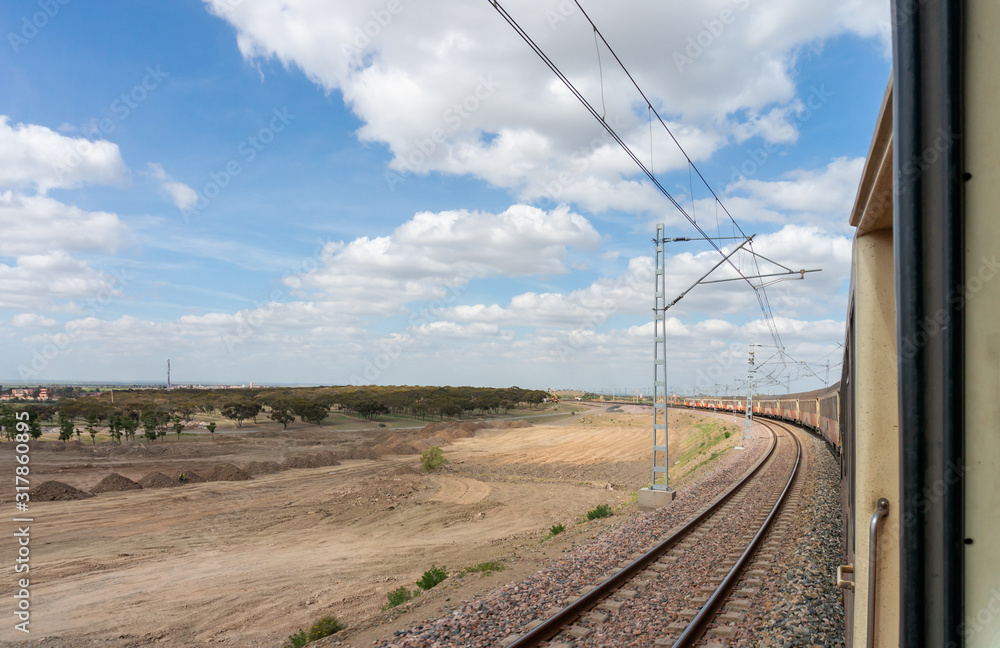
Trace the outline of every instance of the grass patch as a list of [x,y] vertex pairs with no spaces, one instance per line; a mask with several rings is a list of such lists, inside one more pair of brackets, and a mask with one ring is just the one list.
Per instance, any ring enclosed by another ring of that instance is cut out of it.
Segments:
[[587,512],[586,516],[588,521],[610,517],[614,514],[611,509],[607,504],[600,504],[594,509]]
[[301,630],[289,637],[289,642],[284,648],[301,648],[313,641],[329,636],[347,627],[333,616],[326,616],[321,618],[315,622],[308,632]]
[[551,526],[548,534],[540,542],[544,542],[556,536],[565,531],[565,527],[562,523],[558,523]]
[[418,580],[416,584],[423,590],[429,590],[445,580],[448,576],[447,571],[444,567],[437,567],[432,565],[432,567],[424,573],[420,580]]
[[388,604],[385,609],[390,609],[407,602],[418,596],[419,596],[420,590],[410,590],[404,586],[401,587],[388,593],[387,592]]
[[498,561],[491,561],[489,562],[485,562],[472,566],[463,568],[457,575],[459,578],[463,578],[466,574],[473,573],[489,574],[495,572],[503,571],[507,568],[504,564]]

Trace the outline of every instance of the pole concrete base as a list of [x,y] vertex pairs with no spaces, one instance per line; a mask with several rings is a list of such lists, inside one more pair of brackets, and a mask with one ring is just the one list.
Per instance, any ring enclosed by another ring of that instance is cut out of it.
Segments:
[[676,493],[673,489],[663,490],[656,490],[646,487],[639,490],[638,503],[639,511],[651,511],[667,505],[675,498]]

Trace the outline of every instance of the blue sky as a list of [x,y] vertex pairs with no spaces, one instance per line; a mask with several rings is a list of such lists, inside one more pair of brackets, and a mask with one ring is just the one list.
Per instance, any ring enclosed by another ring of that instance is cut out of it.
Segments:
[[[486,2],[367,0],[347,4],[247,0],[62,3],[5,2],[0,14],[0,328],[1,378],[8,382],[161,380],[169,356],[178,382],[462,384],[643,389],[651,380],[652,236],[659,221],[676,237],[695,233]],[[858,1],[842,3],[718,0],[679,8],[653,3],[584,5],[745,232],[758,234],[755,250],[791,267],[823,267],[823,273],[767,288],[788,361],[839,362],[850,262],[848,215],[886,82],[888,6]],[[591,28],[571,3],[517,1],[505,6],[635,149],[684,206],[692,206],[714,233],[715,209],[659,130],[650,135],[646,107],[603,49],[600,69]],[[735,283],[700,287],[671,310],[670,384],[712,389],[744,374],[747,342],[771,343],[752,289]],[[672,246],[667,289],[679,292],[716,261],[704,244]],[[791,363],[780,372],[789,388],[817,388],[822,382]]]

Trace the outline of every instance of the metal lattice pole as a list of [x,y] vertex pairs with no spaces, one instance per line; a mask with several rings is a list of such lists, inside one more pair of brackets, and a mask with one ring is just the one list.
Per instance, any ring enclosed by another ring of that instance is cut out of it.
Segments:
[[[656,244],[656,265],[654,307],[654,365],[653,410],[654,416],[653,429],[652,490],[669,490],[668,481],[668,451],[666,365],[666,323],[664,225],[660,223],[657,227]],[[662,483],[657,482],[662,475]]]
[[747,383],[748,387],[748,392],[746,404],[746,418],[743,438],[748,439],[752,438],[753,404],[755,362],[754,355],[754,348],[755,344],[751,341],[750,345],[749,358],[748,379]]

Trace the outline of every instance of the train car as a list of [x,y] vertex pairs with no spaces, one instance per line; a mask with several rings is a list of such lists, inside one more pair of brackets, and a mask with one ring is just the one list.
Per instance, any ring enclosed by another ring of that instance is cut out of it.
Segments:
[[1000,477],[1000,282],[996,254],[1000,246],[997,187],[1000,182],[1000,130],[994,117],[1000,96],[1000,78],[993,67],[1000,56],[1000,3],[990,0],[907,2],[894,1],[894,70],[880,112],[850,220],[856,229],[840,417],[844,507],[845,569],[854,579],[844,578],[848,646],[960,646],[990,648],[1000,647]]
[[847,648],[1000,648],[1000,350],[1000,199],[993,188],[1000,186],[1000,126],[995,117],[1000,100],[1000,76],[994,69],[1000,57],[1000,1],[893,0],[893,72],[884,97],[850,217],[855,233],[843,369],[839,386],[816,393],[761,397],[758,413],[811,426],[841,455],[844,559],[838,578],[844,592]]

